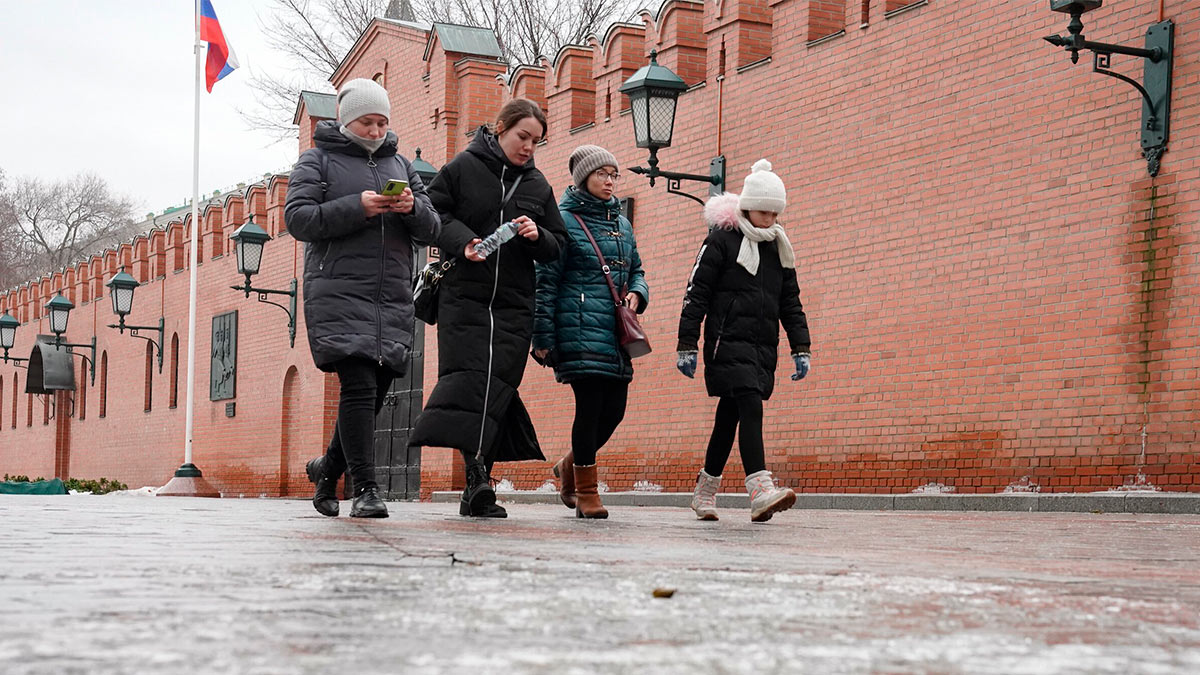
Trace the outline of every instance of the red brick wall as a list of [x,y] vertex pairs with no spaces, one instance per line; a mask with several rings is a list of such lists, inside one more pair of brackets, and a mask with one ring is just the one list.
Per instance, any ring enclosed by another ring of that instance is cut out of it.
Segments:
[[[983,11],[962,3],[932,2],[885,20],[883,12],[913,3],[874,1],[869,31],[850,21],[862,8],[841,1],[844,35],[807,47],[815,1],[741,2],[706,3],[703,84],[680,96],[674,145],[659,154],[665,169],[699,173],[717,153],[727,157],[732,192],[758,157],[769,157],[790,191],[783,219],[798,255],[800,284],[814,339],[813,373],[800,384],[787,380],[788,358],[781,355],[778,387],[765,415],[768,466],[788,484],[810,491],[906,492],[934,480],[967,492],[995,492],[1025,475],[1049,492],[1114,488],[1139,471],[1164,489],[1197,491],[1200,336],[1200,242],[1194,225],[1200,197],[1200,153],[1195,142],[1200,84],[1196,32],[1177,30],[1172,137],[1160,177],[1150,180],[1138,150],[1139,105],[1127,86],[1077,66],[1038,37],[1066,29],[1061,15],[1011,2]],[[200,265],[195,461],[225,494],[308,493],[302,462],[320,451],[332,430],[337,398],[336,379],[316,371],[307,352],[301,315],[297,348],[288,350],[283,312],[227,289],[239,280],[227,253]],[[553,84],[569,74],[546,71],[552,129],[536,160],[555,186],[568,185],[565,157],[579,143],[602,143],[622,161],[622,194],[635,198],[635,227],[653,293],[644,322],[658,351],[638,363],[626,420],[601,455],[601,479],[617,490],[644,479],[673,490],[688,490],[702,459],[715,402],[673,368],[674,334],[687,273],[704,231],[697,205],[628,172],[646,156],[634,148],[628,116],[596,114],[603,97],[556,103]],[[0,472],[51,475],[69,465],[70,475],[161,485],[182,461],[183,406],[169,407],[171,352],[154,380],[152,411],[143,413],[145,344],[104,327],[114,319],[102,286],[119,262],[116,252],[75,267],[76,303],[67,339],[86,342],[94,334],[109,363],[106,415],[100,418],[99,383],[75,394],[77,417],[42,425],[44,402],[24,395],[25,371],[0,363]],[[426,62],[424,31],[383,24],[335,76],[335,83],[384,71],[403,153],[418,147],[438,167],[467,141],[455,56],[434,45]],[[165,238],[166,271],[139,290],[130,322],[144,324],[166,316],[168,345],[178,335],[180,400],[186,375],[187,289],[183,229],[176,224]],[[568,389],[531,363],[522,392],[549,458],[566,451],[573,409]],[[239,312],[237,417],[225,418],[225,402],[207,401],[211,317],[236,308]],[[1087,16],[1089,37],[1136,44],[1157,15],[1157,3],[1111,3]],[[300,247],[288,237],[277,214],[284,192],[278,179],[261,207],[277,218],[258,285],[284,289],[298,267]],[[49,332],[42,307],[57,288],[48,278],[0,296],[0,307],[24,322],[14,354],[27,355],[35,334]],[[430,448],[423,454],[423,493],[462,484],[450,450]],[[501,465],[496,474],[528,490],[548,479],[547,464]],[[1200,24],[1200,6],[1168,0],[1165,14],[1183,27]],[[426,393],[436,380],[436,330],[427,331]],[[644,54],[672,30],[650,24]],[[726,484],[736,488],[742,472],[734,456]],[[1119,57],[1114,67],[1136,75],[1139,65]],[[503,87],[494,88],[493,110],[503,104]],[[596,125],[569,133],[579,119]]]

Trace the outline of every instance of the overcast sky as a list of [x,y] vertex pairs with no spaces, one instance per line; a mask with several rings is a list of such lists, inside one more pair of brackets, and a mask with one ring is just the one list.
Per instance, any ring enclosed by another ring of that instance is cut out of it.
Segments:
[[[191,197],[194,99],[193,0],[0,0],[0,129],[0,166],[10,179],[21,175],[56,181],[86,170],[97,174],[137,204],[137,216],[183,203]],[[258,15],[270,7],[265,0],[211,0],[242,67],[201,95],[200,191],[204,193],[259,179],[262,174],[288,168],[296,157],[296,139],[276,143],[268,133],[250,131],[236,109],[251,106],[255,96],[248,84],[250,70],[278,69],[280,59],[264,45]]]

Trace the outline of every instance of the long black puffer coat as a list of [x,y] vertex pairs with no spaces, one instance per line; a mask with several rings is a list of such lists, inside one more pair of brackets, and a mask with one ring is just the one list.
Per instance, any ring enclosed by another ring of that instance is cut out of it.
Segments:
[[[413,245],[432,244],[441,229],[439,219],[420,179],[406,159],[396,154],[397,138],[390,130],[382,146],[373,154],[346,138],[333,121],[322,121],[314,133],[316,147],[301,154],[290,175],[284,215],[286,227],[295,239],[306,242],[303,303],[309,346],[317,367],[331,373],[336,362],[348,357],[359,357],[383,364],[402,376],[406,371],[413,340]],[[388,213],[366,218],[361,201],[361,192],[369,190],[380,192],[388,179],[407,180],[415,198],[412,214]]]
[[[474,452],[491,461],[544,459],[530,417],[517,391],[524,374],[530,349],[535,292],[534,263],[556,260],[567,236],[549,183],[531,161],[518,168],[506,159],[493,134],[481,127],[468,147],[442,168],[428,189],[444,225],[438,243],[443,256],[457,259],[442,281],[438,299],[438,380],[410,437],[410,444],[453,448]],[[536,242],[518,236],[503,245],[482,263],[468,261],[463,253],[470,240],[488,236],[503,222],[526,215],[538,224],[539,236]],[[521,180],[501,213],[501,200],[519,174]]]
[[786,330],[792,354],[810,351],[810,338],[805,314],[800,301],[796,271],[781,266],[774,241],[758,243],[760,260],[757,274],[753,276],[736,261],[744,235],[739,230],[714,227],[706,238],[698,254],[685,297],[679,324],[677,350],[682,351],[697,350],[702,319],[704,323],[704,377],[708,394],[717,397],[757,391],[765,401],[772,395],[774,386],[780,322]]

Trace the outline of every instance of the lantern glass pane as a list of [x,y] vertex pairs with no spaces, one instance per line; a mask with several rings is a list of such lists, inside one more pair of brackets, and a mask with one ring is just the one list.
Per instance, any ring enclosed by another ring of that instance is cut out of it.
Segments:
[[0,330],[0,348],[11,349],[15,342],[15,334],[16,330],[15,327],[2,327]]
[[240,242],[239,251],[239,267],[242,274],[257,274],[259,271],[264,244],[260,242]]
[[652,95],[649,99],[649,109],[648,113],[650,142],[659,147],[665,147],[670,146],[672,140],[673,128],[676,106],[676,96]]
[[129,314],[131,311],[134,292],[134,288],[114,288],[112,294],[112,298],[114,313],[123,316]]
[[634,126],[636,146],[640,148],[648,147],[649,143],[648,100],[645,90],[635,92],[630,94],[631,103],[631,108]]
[[61,309],[51,309],[49,313],[51,332],[58,334],[66,332],[69,315],[69,310]]

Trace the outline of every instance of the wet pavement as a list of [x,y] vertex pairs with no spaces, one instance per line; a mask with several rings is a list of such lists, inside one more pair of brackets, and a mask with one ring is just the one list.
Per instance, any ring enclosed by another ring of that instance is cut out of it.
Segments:
[[[60,497],[0,496],[4,537],[0,560],[0,672],[7,673],[769,673],[1200,673],[1200,516],[1160,514],[867,511],[806,510],[785,512],[766,524],[751,524],[742,509],[723,509],[720,523],[699,523],[683,508],[614,507],[609,521],[581,522],[562,506],[514,504],[506,521],[460,519],[453,504],[389,503],[392,518],[376,521],[321,518],[306,501],[73,495]],[[674,589],[671,598],[654,598],[655,589]]]

